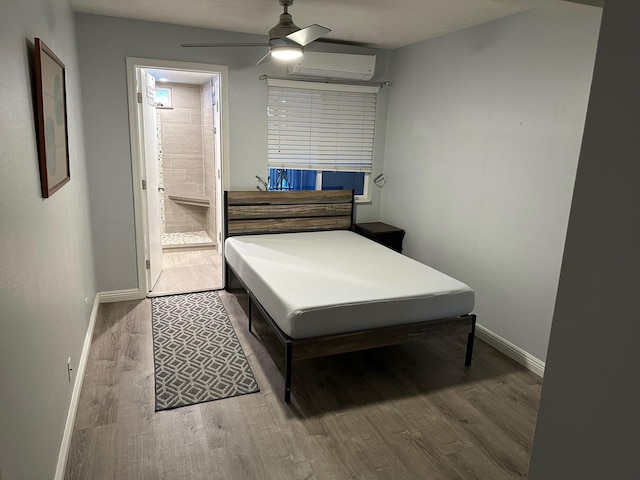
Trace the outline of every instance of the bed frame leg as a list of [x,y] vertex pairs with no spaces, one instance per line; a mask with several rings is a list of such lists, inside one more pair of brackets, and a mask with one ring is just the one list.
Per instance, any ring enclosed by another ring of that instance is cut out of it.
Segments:
[[290,402],[291,390],[292,364],[292,352],[293,346],[291,342],[287,341],[285,345],[284,384],[285,388],[284,393],[284,402],[289,403]]
[[473,349],[475,333],[476,323],[476,315],[472,315],[472,321],[471,330],[468,334],[465,362],[466,367],[471,365]]
[[251,334],[252,330],[252,301],[251,294],[248,290],[247,292],[248,298],[248,330]]
[[228,292],[230,291],[231,275],[231,270],[228,264],[228,263],[225,262],[225,273],[224,286],[224,290]]

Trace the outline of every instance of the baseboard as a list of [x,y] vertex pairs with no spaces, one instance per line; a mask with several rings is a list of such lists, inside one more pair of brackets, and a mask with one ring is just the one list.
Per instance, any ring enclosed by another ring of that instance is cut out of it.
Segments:
[[118,290],[98,292],[99,299],[100,303],[107,303],[123,301],[135,300],[139,300],[146,297],[139,289],[124,289],[122,290]]
[[57,480],[62,480],[64,477],[75,420],[87,362],[92,341],[93,334],[100,304],[120,301],[135,300],[144,298],[138,289],[126,289],[122,290],[100,292],[96,293],[86,334],[82,351],[75,375],[75,381],[62,440],[54,479]]
[[537,358],[486,328],[478,324],[476,326],[476,337],[495,348],[506,355],[527,368],[533,373],[542,378],[544,376],[545,362]]
[[97,293],[94,300],[89,322],[80,358],[75,375],[75,380],[66,422],[62,440],[54,479],[61,480],[64,478],[65,471],[75,420],[86,367],[99,308],[100,302],[100,294]]

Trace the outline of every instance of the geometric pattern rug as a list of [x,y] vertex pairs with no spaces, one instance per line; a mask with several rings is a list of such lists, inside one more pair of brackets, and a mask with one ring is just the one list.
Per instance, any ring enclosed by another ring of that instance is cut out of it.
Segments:
[[152,325],[155,375],[156,411],[164,410],[256,392],[259,388],[222,302],[215,291],[203,292],[152,298]]

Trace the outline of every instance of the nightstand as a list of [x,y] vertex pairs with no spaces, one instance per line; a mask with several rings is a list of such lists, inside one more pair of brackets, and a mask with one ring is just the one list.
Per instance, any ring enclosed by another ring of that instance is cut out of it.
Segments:
[[354,224],[353,231],[363,236],[394,250],[398,252],[402,252],[402,241],[405,234],[405,231],[399,228],[380,222],[373,222],[369,223],[362,223]]

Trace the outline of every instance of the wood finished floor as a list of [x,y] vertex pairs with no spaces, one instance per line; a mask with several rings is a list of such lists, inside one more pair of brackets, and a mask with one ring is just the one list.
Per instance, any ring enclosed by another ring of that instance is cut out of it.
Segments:
[[247,333],[246,296],[221,291],[222,298],[261,389],[258,393],[155,413],[150,300],[104,304],[100,308],[88,362],[66,472],[65,479],[276,479],[463,479],[500,480],[526,477],[540,390],[540,379],[481,341],[477,341],[471,368],[463,367],[465,338],[447,338],[299,362],[294,368],[292,404],[282,402],[281,353],[270,351],[275,343],[260,320],[255,318],[256,333]]
[[217,289],[222,288],[222,272],[221,257],[214,248],[185,248],[181,249],[168,249],[163,251],[163,270],[149,297],[182,293]]

